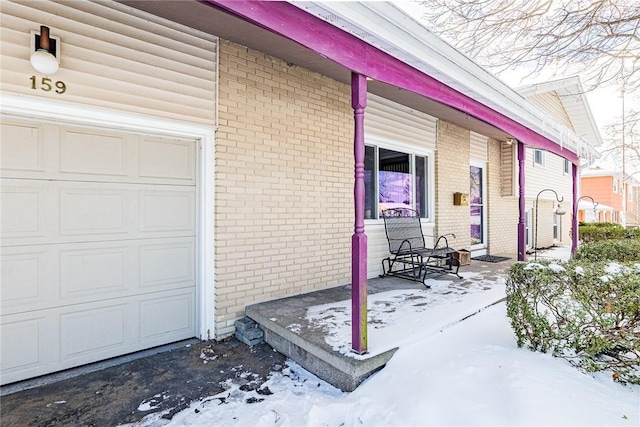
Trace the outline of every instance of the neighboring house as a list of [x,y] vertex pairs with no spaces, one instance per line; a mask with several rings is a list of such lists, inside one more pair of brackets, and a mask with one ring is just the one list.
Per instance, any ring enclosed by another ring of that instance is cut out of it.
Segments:
[[[535,227],[536,197],[539,201],[538,216],[537,246],[542,249],[556,244],[571,245],[573,193],[573,181],[571,165],[567,160],[554,154],[528,147],[527,152],[526,187],[528,231],[528,246],[533,248],[535,239]],[[603,143],[585,95],[585,91],[578,76],[565,78],[521,87],[516,90],[526,98],[547,112],[556,120],[581,137],[588,144],[581,147],[585,164],[600,156],[595,150]],[[566,211],[565,215],[555,215],[559,198],[563,200],[561,204]]]
[[579,212],[579,221],[590,222],[611,222],[631,226],[637,226],[639,214],[638,205],[638,182],[628,174],[624,180],[621,172],[599,168],[591,168],[581,172],[581,186],[582,194],[591,196],[597,204],[595,215],[587,209]]
[[[530,146],[567,160],[574,179],[587,141],[439,39],[392,4],[373,2],[128,1],[122,2],[59,1],[3,1],[1,19],[1,105],[2,253],[1,380],[4,384],[188,338],[216,339],[231,335],[247,304],[353,282],[354,295],[366,296],[366,277],[376,277],[388,250],[380,210],[395,203],[418,209],[428,235],[456,233],[455,248],[525,258],[526,212],[531,207],[524,166],[536,159],[525,151]],[[46,74],[34,71],[29,59],[41,41],[41,26],[48,26],[60,70]],[[362,352],[365,322],[354,316],[354,350]],[[472,194],[471,205],[454,204],[454,193]]]

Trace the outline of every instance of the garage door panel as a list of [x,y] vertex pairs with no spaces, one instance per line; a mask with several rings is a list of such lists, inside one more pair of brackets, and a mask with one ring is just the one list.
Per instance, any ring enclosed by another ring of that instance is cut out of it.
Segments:
[[79,174],[91,176],[104,175],[125,177],[129,175],[127,168],[127,136],[122,134],[102,134],[94,132],[69,130],[69,129],[62,130],[59,156],[60,160],[59,173],[64,174]]
[[60,348],[61,360],[64,364],[72,359],[96,360],[106,353],[120,352],[127,347],[125,326],[135,320],[127,317],[127,304],[120,304],[110,306],[66,313],[60,315],[61,334],[60,339]]
[[60,195],[60,235],[94,235],[119,233],[123,234],[127,233],[127,198],[128,189],[107,190],[100,188],[88,188],[83,190],[69,189],[62,189]]
[[132,292],[136,289],[127,289],[132,287],[135,278],[131,271],[135,263],[134,252],[130,246],[112,246],[105,248],[95,248],[95,245],[86,245],[87,249],[64,250],[60,252],[60,287],[62,299],[71,302],[78,299],[83,299],[87,297],[91,299],[108,298],[110,294],[116,293],[120,295]]
[[161,191],[143,190],[140,196],[140,231],[144,233],[150,232],[167,231],[173,232],[178,231],[182,231],[191,234],[195,232],[195,192],[182,190],[178,191]]
[[160,342],[174,341],[190,337],[193,333],[195,316],[194,311],[194,292],[189,291],[177,295],[173,292],[161,297],[145,299],[140,301],[139,309],[140,317],[140,331],[141,341],[153,345]]
[[41,176],[44,171],[44,154],[43,125],[31,124],[3,123],[1,127],[0,142],[0,150],[3,154],[0,157],[0,166],[3,174],[11,171],[34,172],[37,176]]
[[17,183],[11,182],[4,182],[0,191],[1,217],[0,218],[0,236],[3,240],[8,239],[22,239],[28,237],[43,237],[47,235],[46,222],[47,191],[45,187],[40,185],[13,185]]
[[180,239],[182,241],[148,245],[142,245],[139,250],[140,256],[140,285],[141,289],[155,288],[156,290],[168,287],[174,288],[182,286],[193,287],[195,283],[194,270],[192,267],[194,263],[195,239]]
[[31,313],[19,316],[2,317],[0,340],[0,382],[4,384],[46,373],[51,364],[48,359],[52,356],[46,352],[49,340],[51,328],[46,317],[40,313],[35,314]]
[[165,180],[169,178],[184,182],[186,184],[195,184],[195,146],[193,141],[174,139],[145,138],[140,141],[139,150],[139,176],[142,178],[155,178]]
[[29,252],[21,253],[8,254],[4,250],[0,256],[1,267],[0,284],[2,299],[2,310],[5,314],[8,307],[17,307],[32,306],[46,301],[45,288],[45,278],[47,277],[46,262],[46,251],[33,251],[30,247]]
[[11,178],[26,178],[71,181],[116,182],[138,184],[164,184],[193,186],[196,182],[196,148],[193,140],[174,138],[165,138],[131,134],[116,131],[96,130],[71,126],[59,126],[39,124],[30,124],[5,120],[0,124],[1,136],[0,145],[3,154],[0,159],[0,176]]
[[41,354],[44,346],[44,337],[43,332],[45,328],[45,320],[43,316],[15,322],[3,324],[1,340],[2,344],[1,353],[2,357],[0,363],[3,372],[12,372],[26,369],[36,366],[42,362]]
[[108,240],[195,236],[195,187],[181,186],[168,186],[165,190],[158,186],[123,184],[89,183],[11,179],[3,179],[0,195],[2,213],[0,220],[2,246],[31,245],[40,245],[67,242],[98,242]]

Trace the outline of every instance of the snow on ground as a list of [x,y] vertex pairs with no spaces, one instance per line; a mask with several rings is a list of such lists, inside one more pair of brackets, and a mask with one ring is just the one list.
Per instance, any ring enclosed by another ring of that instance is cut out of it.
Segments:
[[[480,277],[464,296],[449,282],[433,281],[431,290],[386,292],[369,296],[370,315],[369,342],[373,354],[398,345],[398,350],[385,368],[367,380],[352,393],[343,393],[290,361],[282,372],[274,372],[266,383],[253,390],[228,381],[226,391],[193,403],[169,421],[161,418],[162,413],[151,414],[138,425],[147,426],[483,426],[640,426],[640,386],[624,386],[613,381],[609,373],[586,374],[576,369],[563,359],[517,347],[506,313],[505,302],[489,305],[504,296],[504,282],[501,278],[489,283]],[[345,351],[349,337],[347,302],[312,307],[307,316],[327,329],[329,342],[339,351]],[[482,310],[461,322],[456,321]],[[564,252],[559,255],[551,258],[562,259]]]

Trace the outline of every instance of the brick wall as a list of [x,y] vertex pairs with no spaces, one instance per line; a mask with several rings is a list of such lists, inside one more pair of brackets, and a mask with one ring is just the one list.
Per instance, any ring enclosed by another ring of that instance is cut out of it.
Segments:
[[440,235],[448,233],[455,233],[457,238],[449,242],[451,246],[461,249],[470,249],[470,217],[469,206],[453,206],[453,193],[458,192],[468,194],[470,189],[469,177],[470,139],[470,131],[441,120],[438,122],[437,137],[437,146],[435,168],[435,184],[436,188],[435,201],[436,234]]
[[233,321],[244,314],[244,307],[251,303],[350,282],[350,240],[353,229],[353,123],[349,87],[328,78],[250,49],[225,41],[220,42],[220,68],[219,127],[216,137],[215,261],[216,265],[216,336],[220,337],[233,332]]

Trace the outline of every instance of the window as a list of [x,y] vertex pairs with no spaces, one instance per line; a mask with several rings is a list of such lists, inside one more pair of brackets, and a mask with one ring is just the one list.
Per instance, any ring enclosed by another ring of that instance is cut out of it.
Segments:
[[613,179],[613,193],[617,193],[618,191],[618,181],[615,179]]
[[365,146],[365,219],[372,219],[379,218],[381,212],[389,208],[402,207],[408,207],[416,210],[420,216],[424,218],[428,217],[429,208],[428,193],[428,156],[374,146]]
[[534,167],[535,165],[539,165],[543,166],[544,164],[544,152],[541,150],[534,150]]
[[563,172],[565,175],[569,175],[571,172],[571,163],[566,159],[564,159],[563,166]]
[[528,209],[525,214],[525,230],[526,242],[526,246],[529,247],[531,246],[531,240],[532,242],[531,233],[532,231],[530,226],[531,222],[532,212]]
[[633,200],[633,187],[631,187],[627,190],[628,196],[628,201],[632,202]]
[[561,217],[558,215],[554,213],[553,218],[553,236],[554,240],[557,240],[562,241],[561,222]]

